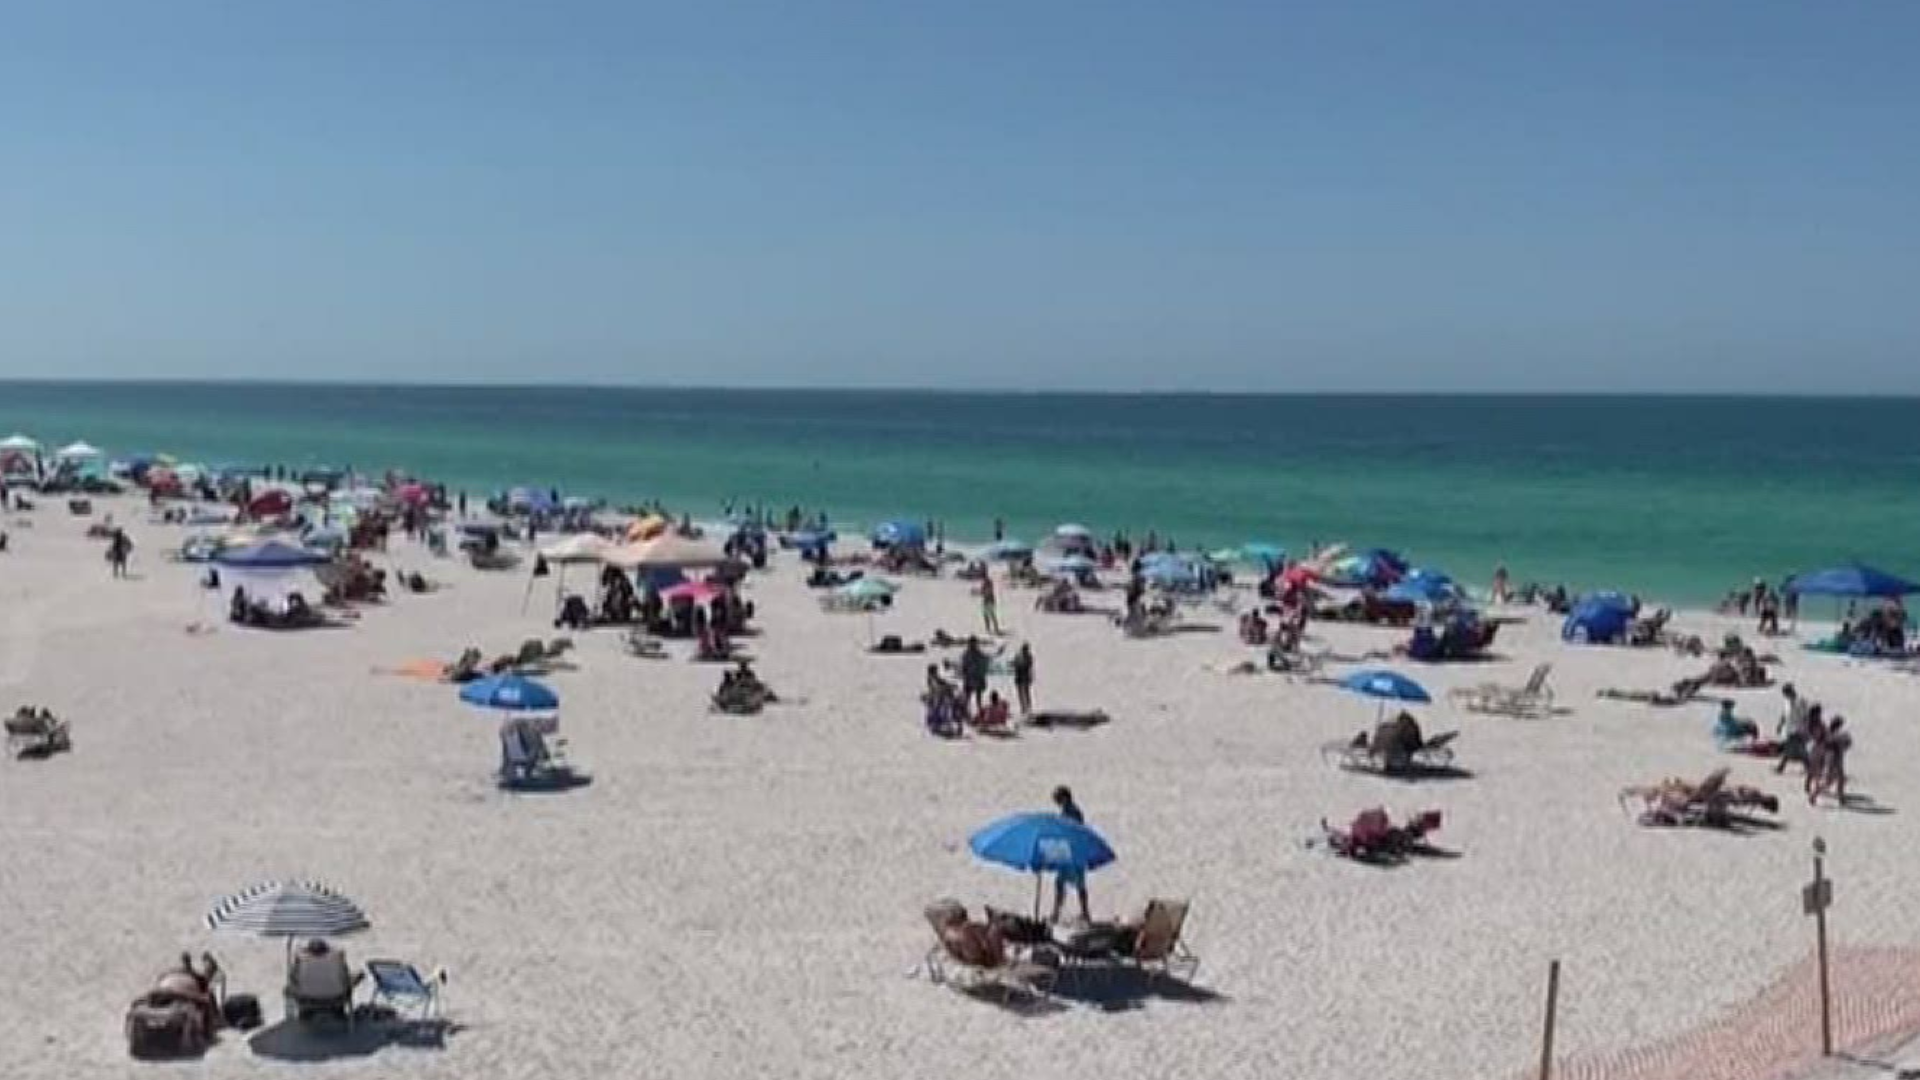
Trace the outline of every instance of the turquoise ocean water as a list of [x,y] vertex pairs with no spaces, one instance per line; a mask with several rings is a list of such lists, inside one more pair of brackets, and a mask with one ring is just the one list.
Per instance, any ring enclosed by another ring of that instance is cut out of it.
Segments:
[[1170,535],[1184,548],[1271,539],[1295,550],[1314,540],[1394,547],[1478,585],[1503,561],[1517,578],[1623,588],[1668,602],[1705,603],[1741,580],[1857,558],[1920,575],[1920,400],[1663,397],[1115,396],[567,388],[454,388],[247,384],[0,383],[0,433],[22,430],[51,445],[82,437],[117,455],[164,450],[195,461],[401,467],[480,492],[522,482],[625,502],[658,497],[697,516],[717,516],[726,499],[826,508],[842,525],[900,516],[944,521],[953,538],[986,538],[999,515],[1011,534],[1035,540],[1060,521]]

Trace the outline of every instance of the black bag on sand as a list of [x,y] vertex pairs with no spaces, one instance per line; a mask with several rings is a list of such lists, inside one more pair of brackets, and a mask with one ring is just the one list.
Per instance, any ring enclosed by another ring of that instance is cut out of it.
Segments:
[[247,1031],[259,1027],[262,1022],[262,1012],[257,998],[250,994],[235,994],[227,997],[222,1006],[223,1018],[227,1026],[238,1030]]

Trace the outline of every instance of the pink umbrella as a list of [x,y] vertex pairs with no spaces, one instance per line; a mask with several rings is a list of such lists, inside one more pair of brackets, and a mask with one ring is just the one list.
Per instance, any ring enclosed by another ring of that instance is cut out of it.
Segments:
[[671,604],[683,601],[699,604],[708,602],[721,595],[721,588],[702,582],[685,582],[662,591],[660,595],[663,601]]
[[429,501],[429,492],[425,486],[417,482],[413,482],[402,485],[396,493],[401,501],[410,505],[421,505]]

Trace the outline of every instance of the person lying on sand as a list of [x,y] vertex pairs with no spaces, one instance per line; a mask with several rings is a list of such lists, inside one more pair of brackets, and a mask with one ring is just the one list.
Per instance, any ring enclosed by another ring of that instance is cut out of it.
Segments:
[[1614,688],[1606,688],[1598,691],[1596,696],[1610,700],[1616,700],[1667,707],[1688,703],[1697,697],[1700,686],[1688,679],[1674,684],[1673,691],[1647,690],[1630,690]]

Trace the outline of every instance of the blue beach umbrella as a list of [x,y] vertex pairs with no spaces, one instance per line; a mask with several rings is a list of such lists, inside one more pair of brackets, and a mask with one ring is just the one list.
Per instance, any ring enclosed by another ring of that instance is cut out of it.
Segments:
[[1393,700],[1417,703],[1429,703],[1431,698],[1428,692],[1415,681],[1400,674],[1386,669],[1369,669],[1351,673],[1340,681],[1339,685],[1344,689],[1361,695],[1383,700]]
[[1783,591],[1791,594],[1887,598],[1902,596],[1920,592],[1920,585],[1862,564],[1854,563],[1793,576],[1783,585]]
[[840,595],[862,601],[890,598],[896,591],[896,586],[882,579],[864,577],[837,588]]
[[466,684],[459,692],[460,699],[466,703],[486,708],[508,711],[550,711],[559,708],[559,698],[555,692],[543,684],[523,676],[509,674],[488,677]]
[[1038,917],[1040,902],[1040,875],[1045,872],[1083,873],[1112,863],[1117,858],[1109,844],[1094,830],[1065,816],[1053,813],[1029,812],[1004,817],[978,830],[970,837],[969,847],[978,858],[1016,870],[1035,874],[1035,917]]
[[985,559],[1000,561],[1015,560],[1033,555],[1033,546],[1017,539],[1005,539],[994,543],[983,550],[982,554]]
[[1070,553],[1059,557],[1048,562],[1047,569],[1050,573],[1061,574],[1078,574],[1093,571],[1098,565],[1090,556],[1079,553]]

